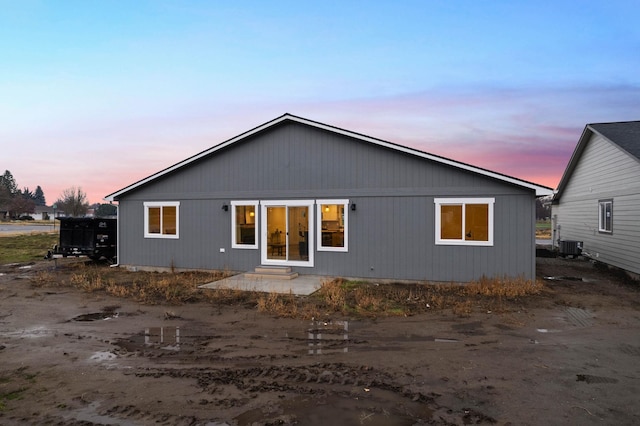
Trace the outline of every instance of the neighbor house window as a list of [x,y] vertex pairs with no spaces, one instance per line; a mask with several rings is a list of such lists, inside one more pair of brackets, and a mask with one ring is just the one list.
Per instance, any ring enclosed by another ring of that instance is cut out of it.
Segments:
[[435,243],[439,245],[468,245],[493,246],[494,198],[437,198],[434,200],[435,206]]
[[599,203],[599,224],[598,228],[599,232],[606,233],[612,233],[612,214],[613,200],[600,200]]
[[257,223],[258,201],[231,201],[232,211],[232,248],[249,249],[257,249],[258,247],[256,222]]
[[145,238],[179,238],[179,202],[145,202],[144,205],[145,214],[144,218],[145,234]]
[[317,251],[327,251],[348,252],[348,207],[349,201],[341,199],[339,200],[317,200],[316,204],[317,206]]

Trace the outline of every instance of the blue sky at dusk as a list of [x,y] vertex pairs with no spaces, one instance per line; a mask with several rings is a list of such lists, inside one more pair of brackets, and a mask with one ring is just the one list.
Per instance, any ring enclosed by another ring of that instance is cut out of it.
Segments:
[[299,116],[553,187],[557,184],[586,123],[640,120],[640,3],[636,1],[330,1],[316,2],[284,1],[0,1],[0,172],[11,170],[20,188],[41,186],[50,204],[69,186],[82,187],[91,202],[99,202],[107,194],[287,112]]

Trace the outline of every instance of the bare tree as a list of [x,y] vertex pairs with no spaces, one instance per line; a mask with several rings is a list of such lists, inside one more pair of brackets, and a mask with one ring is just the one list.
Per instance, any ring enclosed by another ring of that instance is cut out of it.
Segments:
[[87,212],[89,205],[87,201],[86,193],[84,193],[80,187],[72,187],[64,190],[60,198],[56,201],[57,207],[60,211],[64,211],[68,215],[75,217],[83,215]]
[[14,196],[9,205],[9,209],[10,215],[14,218],[18,218],[24,214],[29,214],[34,213],[35,209],[35,204],[33,200],[27,197],[23,196]]

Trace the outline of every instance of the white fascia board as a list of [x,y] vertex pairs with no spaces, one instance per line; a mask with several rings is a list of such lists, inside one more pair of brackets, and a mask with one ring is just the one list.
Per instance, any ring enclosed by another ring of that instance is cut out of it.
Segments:
[[598,133],[590,125],[586,125],[574,149],[557,187],[553,195],[554,195],[553,199],[554,201],[560,198],[566,185],[567,185],[587,143],[591,138],[594,133]]

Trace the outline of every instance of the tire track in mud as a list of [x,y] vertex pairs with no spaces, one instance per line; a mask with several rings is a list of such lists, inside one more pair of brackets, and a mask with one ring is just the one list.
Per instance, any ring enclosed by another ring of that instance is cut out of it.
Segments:
[[[130,373],[141,378],[156,378],[169,377],[173,379],[194,379],[197,385],[209,399],[204,398],[200,401],[201,405],[211,405],[227,409],[231,407],[242,407],[257,394],[270,394],[275,398],[284,398],[304,395],[316,399],[332,396],[337,396],[349,398],[362,392],[372,392],[376,390],[386,391],[396,396],[395,400],[404,400],[408,404],[420,404],[430,413],[448,413],[447,418],[455,417],[462,419],[469,416],[469,412],[454,413],[448,408],[436,403],[439,394],[412,389],[412,386],[399,383],[392,375],[366,366],[352,366],[341,363],[318,363],[318,364],[299,366],[257,366],[242,368],[191,368],[187,369],[147,368]],[[458,424],[439,418],[415,418],[416,424]],[[119,412],[120,416],[126,414],[126,410]],[[486,420],[491,417],[483,416]]]
[[[215,420],[223,410],[234,409],[241,411],[258,394],[268,394],[276,400],[306,396],[315,400],[332,396],[348,398],[353,396],[354,389],[370,391],[381,390],[389,392],[410,403],[424,405],[429,413],[443,409],[435,402],[439,394],[419,392],[399,383],[389,374],[366,366],[352,366],[341,363],[320,363],[306,366],[254,366],[242,368],[209,368],[205,367],[181,368],[160,368],[146,367],[127,373],[141,379],[150,378],[193,379],[202,392],[198,401],[187,400],[186,404],[200,407],[197,414],[181,415],[148,411],[132,404],[106,406],[93,410],[93,421],[82,420],[69,415],[63,418],[50,415],[29,419],[23,418],[17,423],[37,425],[43,424],[65,426],[104,424],[134,425],[143,424],[172,425],[201,425]],[[291,422],[269,419],[268,414],[264,420],[251,422],[252,425],[291,424],[304,424],[292,417]],[[428,418],[419,418],[405,413],[405,417],[414,419],[410,424],[456,424]]]
[[[301,393],[335,392],[345,387],[379,388],[399,394],[416,402],[433,403],[438,394],[425,394],[409,390],[408,388],[395,382],[391,375],[375,370],[370,367],[354,367],[339,363],[335,364],[323,363],[309,366],[279,366],[236,368],[218,368],[214,369],[206,368],[184,369],[146,369],[149,371],[138,371],[134,373],[137,377],[152,377],[157,378],[165,376],[173,378],[193,378],[204,392],[210,392],[220,385],[233,385],[240,391],[249,392],[291,391]],[[336,385],[329,392],[325,385]]]
[[[397,406],[421,406],[424,414],[416,418],[407,407],[399,416],[412,420],[408,424],[431,424],[446,425],[469,424],[489,424],[497,422],[485,413],[468,408],[463,409],[444,406],[438,402],[439,394],[423,390],[417,383],[423,381],[410,374],[399,380],[397,372],[393,374],[367,366],[320,362],[309,364],[300,355],[267,353],[228,357],[228,347],[209,348],[210,336],[193,336],[189,345],[183,345],[180,351],[165,351],[153,346],[141,347],[131,340],[114,344],[119,348],[119,356],[152,359],[156,366],[140,366],[123,374],[140,378],[194,380],[201,392],[201,397],[188,403],[200,406],[200,414],[207,411],[235,413],[259,403],[266,407],[274,406],[303,397],[316,401],[338,398],[364,400],[376,394],[371,403],[387,408]],[[140,415],[134,406],[114,406],[106,414],[123,417]],[[165,422],[166,414],[158,414],[144,419],[159,424],[172,424],[179,420],[172,417]],[[305,424],[301,423],[278,423],[282,419],[272,422],[265,417],[258,421],[253,420],[250,424]],[[178,361],[183,365],[179,368],[172,368],[171,364]],[[294,339],[303,343],[308,344],[308,339]],[[199,419],[193,424],[198,424],[207,419]],[[343,340],[335,343],[344,344]]]
[[[413,414],[403,413],[405,418],[412,420],[410,424],[456,425],[461,424],[493,424],[497,422],[494,418],[475,409],[467,408],[459,410],[444,406],[437,401],[441,394],[417,390],[414,385],[399,383],[391,374],[366,366],[354,366],[341,363],[317,363],[312,365],[296,366],[254,366],[242,368],[210,368],[202,367],[183,369],[159,368],[145,368],[129,373],[141,378],[152,378],[193,379],[202,391],[203,397],[197,404],[227,409],[232,408],[242,408],[258,394],[269,394],[276,400],[304,396],[317,400],[333,396],[348,398],[367,392],[383,391],[395,395],[394,400],[403,402],[396,405],[420,405],[430,415],[416,418]],[[127,407],[114,407],[111,412],[126,417],[130,411]],[[252,422],[256,425],[272,424],[266,419],[262,422]],[[161,416],[153,420],[162,424]]]

